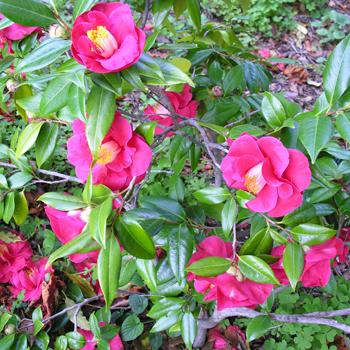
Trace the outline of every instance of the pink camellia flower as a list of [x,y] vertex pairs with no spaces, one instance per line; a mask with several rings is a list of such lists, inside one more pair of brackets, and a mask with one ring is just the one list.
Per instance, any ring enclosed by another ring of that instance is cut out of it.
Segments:
[[[21,40],[34,32],[39,32],[42,30],[38,27],[31,27],[23,26],[15,23],[5,28],[0,30],[0,39],[2,42],[6,41],[10,41]],[[6,17],[0,13],[0,20],[2,20]]]
[[229,153],[224,158],[221,164],[224,179],[229,187],[244,190],[253,194],[257,197],[251,200],[246,204],[249,209],[255,212],[267,212],[272,217],[278,217],[283,216],[294,210],[302,204],[302,192],[309,186],[311,179],[311,173],[308,161],[305,155],[299,151],[294,149],[287,149],[277,138],[271,137],[263,137],[258,139],[248,134],[243,134],[234,141],[229,140],[230,146]]
[[[52,230],[55,234],[60,242],[64,244],[70,241],[81,233],[83,229],[86,225],[88,218],[84,216],[85,212],[81,210],[69,211],[67,212],[58,210],[52,207],[46,206],[45,208],[45,212],[50,222]],[[80,264],[80,269],[84,270],[83,265],[90,269],[91,264],[96,264],[98,256],[99,250],[86,253],[80,253],[72,254],[68,257],[72,262],[76,264]]]
[[[270,50],[268,49],[261,49],[257,51],[259,52],[258,53],[262,58],[267,59],[271,57],[272,56]],[[285,68],[285,64],[282,63],[270,62],[272,65],[276,65],[279,69],[281,71],[283,71]],[[284,57],[281,54],[277,53],[276,57]]]
[[[78,332],[82,335],[83,335],[86,341],[86,342],[85,346],[80,350],[94,350],[97,343],[98,342],[94,341],[94,336],[92,332],[90,331],[79,329]],[[117,334],[109,343],[109,349],[112,350],[120,350],[124,349],[123,345],[120,338],[119,334]],[[101,321],[100,326],[102,326],[105,324]]]
[[72,31],[72,45],[71,50],[74,57],[78,62],[94,72],[101,73],[117,72],[127,68],[137,62],[143,51],[146,37],[145,33],[135,25],[129,5],[116,2],[98,4],[88,11],[77,17],[74,23]]
[[11,276],[15,275],[27,265],[28,261],[33,255],[33,253],[30,245],[27,241],[23,240],[19,234],[18,236],[18,240],[11,243],[7,243],[0,240],[0,283],[5,283],[10,282]]
[[[233,307],[245,307],[254,308],[258,305],[264,303],[272,291],[274,285],[270,284],[263,284],[257,283],[248,279],[244,279],[236,270],[232,272],[230,271],[215,277],[205,277],[197,276],[192,273],[188,273],[188,279],[194,282],[194,287],[198,293],[206,294],[204,298],[205,301],[212,301],[216,299],[218,310]],[[192,256],[189,262],[189,265],[196,261],[204,258],[213,256],[232,259],[233,255],[232,244],[224,241],[218,237],[214,236],[210,236],[202,241],[197,247],[197,251]]]
[[[192,99],[191,87],[185,83],[182,93],[172,92],[168,91],[164,91],[168,98],[175,112],[180,115],[187,118],[195,118],[197,113],[199,102]],[[170,112],[162,105],[158,103],[152,105],[148,105],[144,111],[145,114],[149,116],[149,119],[156,122],[163,127],[156,127],[155,133],[160,135],[163,131],[163,128],[169,127],[173,125],[173,119],[170,115]],[[171,136],[174,134],[170,131],[166,136]]]
[[[335,259],[334,263],[340,262],[341,263],[347,261],[348,248],[341,239],[335,237],[321,244],[310,247],[308,251],[305,253],[304,260],[304,270],[300,278],[301,283],[305,287],[323,287],[327,285],[331,276],[331,260]],[[281,245],[272,249],[271,254],[281,259],[272,265],[270,265],[281,284],[290,284],[284,271],[282,263],[285,246]]]
[[244,343],[246,342],[246,338],[244,333],[238,326],[234,325],[230,325],[225,329],[223,329],[218,326],[211,329],[208,333],[208,342],[213,344],[213,349],[238,350],[237,345],[242,342]]
[[42,258],[35,262],[33,261],[28,261],[26,267],[22,270],[12,276],[10,281],[11,285],[10,289],[14,297],[17,297],[24,290],[24,301],[29,301],[34,302],[38,301],[41,297],[42,293],[42,285],[45,279],[46,274],[53,273],[53,269],[50,267],[46,269],[45,267],[48,260],[47,258]]
[[[114,121],[108,133],[102,143],[97,161],[92,170],[93,184],[103,184],[113,190],[119,190],[127,188],[133,178],[136,178],[135,184],[140,182],[144,177],[152,161],[152,151],[143,138],[134,132],[129,122],[118,113],[116,113]],[[67,145],[69,162],[75,166],[77,175],[82,181],[86,181],[89,173],[92,157],[87,141],[85,133],[85,124],[77,118],[73,123],[73,135],[68,141]]]

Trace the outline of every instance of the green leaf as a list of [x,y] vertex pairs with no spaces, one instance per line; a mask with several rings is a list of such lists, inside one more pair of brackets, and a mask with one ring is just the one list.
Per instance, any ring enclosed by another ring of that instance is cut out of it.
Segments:
[[286,119],[286,114],[284,108],[282,104],[277,97],[275,97],[272,93],[266,92],[265,91],[264,96],[262,101],[261,110],[262,108],[262,113],[268,124],[273,128],[277,128],[283,125],[283,123]]
[[187,5],[188,11],[192,20],[192,21],[198,31],[199,30],[201,29],[201,19],[200,4],[199,0],[187,0]]
[[37,166],[40,168],[51,156],[54,152],[57,141],[58,136],[59,128],[57,123],[46,123],[42,126],[37,138],[35,147],[36,159]]
[[117,95],[122,95],[122,84],[121,75],[118,73],[110,73],[106,74],[92,74],[91,77],[94,83],[99,86]]
[[25,334],[20,334],[16,340],[16,345],[15,350],[27,350],[28,343],[27,336]]
[[197,322],[195,318],[191,312],[185,312],[182,318],[181,327],[181,334],[187,349],[192,349],[192,345],[197,334]]
[[288,243],[288,239],[286,238],[278,232],[270,228],[269,227],[268,231],[272,239],[276,242],[280,244],[286,244]]
[[131,315],[126,318],[122,324],[121,329],[121,333],[123,341],[131,341],[135,339],[141,335],[143,331],[144,327],[143,323],[140,320],[136,315]]
[[209,187],[199,190],[194,193],[194,197],[200,202],[206,204],[217,204],[221,203],[225,201],[231,197],[231,194],[226,188],[222,187],[209,186]]
[[106,248],[106,241],[107,237],[106,236],[107,220],[112,210],[112,197],[109,197],[100,205],[92,209],[89,219],[89,231],[94,239],[104,248]]
[[86,122],[86,96],[85,91],[74,84],[72,84],[69,89],[67,104],[72,116],[76,117],[80,119],[85,122]]
[[301,114],[297,118],[299,125],[299,138],[302,143],[310,156],[312,163],[315,163],[317,157],[320,152],[327,144],[330,140],[333,134],[333,129],[332,122],[330,118],[326,116],[321,117],[313,115],[314,114],[310,112]]
[[39,306],[33,311],[32,316],[33,323],[34,329],[34,335],[37,335],[44,326],[43,322],[42,321],[43,317],[41,307]]
[[151,292],[155,292],[157,289],[157,284],[155,268],[153,261],[154,260],[147,260],[137,259],[136,262],[137,269],[138,273],[141,277]]
[[180,310],[183,306],[185,302],[185,300],[180,298],[170,297],[165,297],[158,300],[154,303],[152,307],[147,314],[148,317],[155,319],[159,319],[178,310]]
[[0,317],[0,331],[1,333],[8,322],[12,317],[12,315],[8,313],[2,313]]
[[260,283],[268,283],[275,284],[279,285],[279,281],[275,276],[270,266],[266,262],[259,258],[255,256],[251,255],[244,255],[239,257],[238,265],[241,272],[244,276],[253,281]]
[[54,350],[67,350],[68,344],[68,339],[64,336],[63,335],[56,338],[54,346]]
[[341,136],[345,141],[350,142],[350,121],[349,119],[350,115],[347,113],[341,113],[337,115],[335,124],[337,129]]
[[0,21],[0,30],[3,29],[4,29],[12,25],[13,24],[15,23],[13,22],[7,18],[6,17],[4,18]]
[[348,88],[350,84],[350,36],[348,36],[338,44],[329,57],[326,63],[323,75],[323,83],[326,97],[331,107],[340,97],[341,97]]
[[245,242],[239,252],[239,255],[252,255],[269,254],[271,250],[273,243],[273,239],[272,239],[268,228],[264,227],[266,228],[261,229],[247,240]]
[[316,216],[316,210],[314,205],[313,204],[305,203],[291,213],[287,215],[283,218],[282,223],[288,226],[292,227],[302,223],[304,223],[309,221]]
[[97,185],[92,186],[92,190],[91,199],[92,202],[98,205],[103,203],[106,199],[112,196],[113,196],[113,192],[108,188],[105,186],[101,184]]
[[242,125],[239,125],[234,127],[230,129],[229,137],[233,139],[235,139],[239,137],[243,132],[246,132],[253,136],[261,136],[265,134],[265,131],[262,129],[254,125],[246,124]]
[[18,139],[16,150],[16,158],[18,158],[28,151],[34,144],[35,143],[40,131],[41,127],[43,126],[44,122],[39,122],[35,123],[32,123],[27,125],[23,131],[21,133]]
[[187,6],[187,2],[183,0],[174,0],[173,5],[173,9],[176,17],[178,17],[186,10]]
[[155,247],[152,239],[137,221],[127,217],[126,215],[119,217],[116,226],[116,230],[121,243],[124,248],[131,254],[136,257],[143,259],[153,259],[155,256]]
[[141,314],[146,308],[148,304],[148,299],[145,297],[140,295],[134,294],[132,295],[130,295],[128,299],[129,304],[132,310],[135,314]]
[[15,339],[18,335],[14,334],[9,334],[11,335],[7,335],[0,339],[0,346],[1,350],[9,350]]
[[10,186],[11,189],[16,189],[20,188],[24,186],[30,181],[32,180],[33,176],[33,175],[27,172],[23,172],[21,171],[12,175],[8,178],[8,182]]
[[250,321],[247,328],[246,333],[247,337],[247,341],[250,342],[263,336],[269,329],[271,325],[271,321],[269,317],[267,316],[258,316]]
[[43,2],[35,0],[0,0],[0,12],[9,19],[14,22],[20,24],[24,26],[35,26],[46,27],[57,22],[54,13]]
[[86,341],[83,335],[82,335],[78,332],[70,332],[65,335],[68,341],[68,345],[70,350],[80,350],[86,343]]
[[89,318],[89,321],[90,329],[95,337],[98,339],[100,338],[101,334],[101,330],[99,324],[99,323],[96,316],[95,317],[95,313],[92,313]]
[[225,273],[229,269],[231,265],[231,261],[225,258],[212,256],[198,260],[194,262],[186,268],[186,271],[194,273],[196,275],[206,277],[211,277],[219,275]]
[[209,111],[205,113],[201,120],[203,122],[215,124],[220,126],[224,126],[228,120],[229,120],[239,111],[240,107],[239,102],[235,99],[225,99],[215,103],[213,107]]
[[291,233],[294,239],[301,244],[311,246],[320,244],[332,238],[336,234],[336,230],[331,229],[326,227],[314,224],[306,223],[308,224],[302,224],[292,229]]
[[[41,69],[51,64],[57,60],[64,52],[68,51],[70,47],[71,42],[67,40],[57,39],[48,39],[41,43],[39,47],[34,50],[29,54],[22,60],[20,62],[16,68],[16,72],[30,72]],[[23,0],[21,1],[27,1]]]
[[162,73],[167,85],[181,84],[186,83],[193,87],[194,87],[194,84],[191,78],[185,73],[175,65],[169,62],[163,60],[157,59],[156,61],[159,66],[160,66]]
[[78,197],[62,193],[56,192],[48,192],[40,196],[38,200],[39,200],[52,207],[59,210],[67,211],[79,209],[86,207],[86,204]]
[[237,205],[233,197],[230,197],[226,202],[222,210],[221,214],[221,218],[223,233],[227,239],[228,237],[229,239],[234,223],[235,223],[238,211]]
[[86,253],[100,248],[96,242],[92,239],[90,233],[84,229],[84,231],[73,239],[59,248],[49,256],[47,265],[51,265],[56,260],[67,256],[71,254],[78,253]]
[[125,81],[126,81],[135,89],[142,91],[146,91],[146,89],[142,81],[141,81],[139,73],[136,67],[132,66],[127,69],[122,71],[121,74]]
[[87,121],[86,130],[86,134],[90,150],[94,156],[97,156],[100,146],[104,138],[108,132],[112,124],[114,119],[115,105],[115,95],[112,93],[104,89],[97,86],[94,86],[91,91],[88,98],[87,105],[87,112],[89,117]]
[[165,82],[161,69],[156,60],[152,58],[152,57],[145,53],[143,53],[139,59],[135,64],[134,66],[136,67],[139,74],[146,77],[153,78],[160,84],[164,84]]
[[76,0],[73,12],[73,18],[75,18],[84,12],[90,9],[98,0]]
[[58,111],[63,108],[67,104],[69,95],[69,88],[72,83],[67,77],[63,76],[62,77],[58,77],[50,81],[46,89],[43,94],[40,105],[40,114],[44,115],[48,115]]
[[13,215],[13,217],[17,225],[22,225],[26,219],[28,215],[29,210],[28,209],[28,205],[27,200],[25,196],[24,191],[20,192],[16,192],[15,197],[15,209]]
[[178,322],[178,321],[180,317],[180,313],[179,311],[175,313],[172,313],[157,320],[157,321],[153,326],[150,332],[153,333],[158,333],[168,329]]
[[97,268],[97,274],[98,278],[105,300],[106,306],[108,310],[116,296],[121,266],[121,254],[119,245],[117,240],[115,236],[111,234],[106,243],[106,248],[101,249],[98,257]]
[[232,93],[233,90],[238,89],[242,89],[244,86],[244,73],[243,69],[241,65],[236,65],[227,72],[224,78],[223,83],[224,95],[226,96]]
[[182,224],[172,229],[168,237],[168,246],[169,248],[167,257],[169,262],[170,267],[174,274],[179,284],[180,284],[185,277],[185,269],[188,262],[192,254],[194,245],[193,240],[193,236],[186,225]]
[[299,244],[289,242],[286,246],[283,256],[283,266],[284,270],[293,289],[295,289],[300,277],[303,272],[304,266],[304,252],[302,248]]
[[11,192],[7,194],[5,198],[4,210],[2,220],[7,224],[8,224],[12,217],[14,213],[15,207],[15,193],[13,192]]
[[[83,201],[88,204],[92,203],[91,202],[93,188],[92,175],[91,166],[89,172],[82,194]],[[102,201],[102,202],[98,204],[101,204],[105,201]],[[107,196],[107,198],[111,196]]]
[[157,122],[147,122],[149,123],[144,123],[140,125],[136,128],[135,132],[142,136],[144,138],[148,145],[152,145],[154,139],[155,129],[157,125]]

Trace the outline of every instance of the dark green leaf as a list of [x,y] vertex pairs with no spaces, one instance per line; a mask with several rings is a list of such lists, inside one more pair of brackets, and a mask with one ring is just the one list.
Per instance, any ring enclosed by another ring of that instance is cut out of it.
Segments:
[[75,18],[84,12],[90,9],[98,0],[76,0],[73,12],[73,18]]
[[301,244],[311,246],[320,244],[330,239],[336,234],[336,230],[331,229],[326,227],[314,224],[308,224],[302,224],[292,229],[291,233],[294,239]]
[[78,197],[57,192],[48,192],[39,197],[39,200],[52,207],[59,210],[67,211],[74,210],[86,207],[86,204]]
[[273,243],[273,239],[272,239],[268,228],[265,227],[257,232],[244,243],[240,251],[239,252],[240,255],[255,255],[266,254],[270,253]]
[[227,239],[228,237],[229,239],[234,223],[235,223],[238,211],[237,205],[233,197],[230,197],[226,202],[222,210],[221,217],[223,233]]
[[198,260],[194,262],[186,268],[186,271],[194,273],[196,275],[206,277],[211,277],[219,275],[225,273],[229,269],[231,265],[231,261],[225,258],[212,256]]
[[35,151],[36,155],[36,161],[39,168],[50,158],[54,151],[57,141],[59,129],[57,123],[46,123],[42,126],[36,141]]
[[277,128],[283,125],[283,123],[286,119],[286,114],[284,108],[282,104],[277,97],[275,97],[272,93],[266,92],[265,92],[263,97],[261,109],[262,109],[262,113],[268,124],[273,128]]
[[18,158],[28,151],[34,144],[39,134],[40,130],[44,123],[42,122],[38,122],[36,123],[32,123],[26,126],[25,128],[21,133],[18,139],[16,150],[16,157]]
[[123,341],[130,341],[135,339],[141,335],[143,331],[144,327],[143,323],[141,323],[140,319],[135,315],[131,315],[126,318],[122,324],[121,329],[121,333]]
[[287,243],[286,248],[283,255],[283,266],[284,270],[294,291],[296,286],[303,271],[304,267],[304,252],[301,246],[298,244],[290,242],[291,243]]
[[261,337],[262,336],[268,331],[271,325],[271,321],[269,317],[267,316],[260,316],[251,320],[248,325],[246,333],[247,337],[247,341],[250,342]]
[[201,26],[201,20],[200,1],[198,0],[187,0],[187,8],[193,23],[197,29],[198,30],[200,30]]
[[194,197],[200,202],[206,204],[218,204],[223,202],[230,198],[231,194],[226,188],[222,187],[219,187],[211,186],[206,188],[199,190],[194,193]]

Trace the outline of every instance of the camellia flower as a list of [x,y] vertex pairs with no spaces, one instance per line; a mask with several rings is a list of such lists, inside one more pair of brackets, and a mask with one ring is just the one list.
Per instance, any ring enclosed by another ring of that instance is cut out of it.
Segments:
[[[0,42],[9,41],[21,40],[34,32],[39,32],[42,30],[38,27],[30,27],[24,26],[14,23],[9,26],[0,30]],[[0,20],[2,20],[5,18],[0,12]]]
[[[240,273],[232,273],[229,271],[215,277],[205,277],[197,276],[192,273],[188,273],[188,279],[194,281],[194,287],[198,293],[206,294],[204,298],[205,301],[212,301],[216,299],[218,310],[233,307],[245,307],[254,308],[258,305],[264,303],[272,291],[274,285],[257,283],[248,279],[244,279]],[[232,244],[224,241],[218,237],[214,236],[210,236],[202,241],[197,247],[197,251],[192,256],[189,262],[189,265],[198,260],[205,258],[214,256],[223,258],[232,259],[233,253]]]
[[[92,332],[90,331],[79,329],[78,332],[82,335],[83,335],[86,341],[86,342],[85,346],[80,350],[94,350],[97,343],[98,342],[94,341],[94,336]],[[119,335],[118,333],[109,343],[109,349],[112,350],[121,350],[124,348]],[[102,326],[105,324],[101,321],[100,326]]]
[[309,186],[311,179],[311,173],[308,160],[304,154],[297,150],[285,148],[283,144],[277,139],[273,137],[263,137],[258,139],[248,134],[242,134],[240,137],[233,141],[229,139],[230,145],[229,153],[224,158],[221,164],[221,168],[225,180],[228,186],[232,188],[241,189],[249,192],[257,197],[251,200],[246,204],[249,209],[255,212],[266,212],[273,217],[278,217],[283,216],[294,210],[302,204],[302,192]]
[[[191,87],[185,83],[182,93],[172,92],[168,91],[164,91],[168,98],[175,112],[180,115],[187,118],[195,118],[197,113],[199,102],[192,99]],[[156,127],[155,133],[160,135],[163,131],[163,128],[167,128],[173,125],[173,119],[170,114],[170,111],[166,109],[162,104],[156,103],[156,104],[147,106],[144,113],[149,116],[149,119],[156,122],[163,127]],[[170,131],[166,136],[171,136],[174,134]]]
[[104,3],[98,4],[88,11],[77,17],[74,23],[72,31],[72,45],[71,50],[74,57],[78,62],[94,72],[101,73],[117,72],[127,68],[137,62],[143,51],[146,37],[145,33],[135,25],[129,5],[116,2],[112,3]]
[[18,240],[11,243],[7,243],[0,240],[0,283],[5,283],[10,282],[11,276],[15,275],[26,266],[33,254],[30,244],[26,240],[25,242],[19,234],[18,236]]
[[[327,285],[331,276],[331,260],[335,258],[335,263],[340,262],[344,262],[347,260],[348,248],[341,239],[335,237],[321,244],[310,247],[306,252],[304,258],[304,270],[300,278],[301,283],[305,287],[323,287]],[[281,258],[277,262],[271,265],[276,277],[278,278],[281,284],[290,284],[284,271],[282,263],[285,246],[281,245],[272,249],[271,255]]]
[[[46,206],[45,208],[45,212],[50,222],[52,230],[55,234],[60,242],[64,244],[68,242],[80,234],[86,225],[88,218],[84,216],[85,212],[81,210],[68,211],[68,212],[58,210],[52,207]],[[84,270],[84,267],[90,268],[92,263],[96,265],[99,251],[97,250],[92,252],[84,253],[80,253],[72,254],[68,257],[74,264],[79,264],[79,270]]]
[[[270,50],[266,48],[264,49],[262,49],[258,50],[258,53],[262,58],[267,59],[271,57],[272,56]],[[269,62],[273,65],[277,65],[277,66],[281,72],[282,71],[285,69],[285,64],[281,63]],[[277,53],[276,57],[284,57],[281,54]]]
[[11,280],[11,285],[10,289],[14,297],[17,297],[24,290],[24,301],[30,301],[34,302],[38,301],[41,297],[42,293],[42,285],[45,279],[46,273],[52,273],[53,269],[50,267],[46,269],[45,267],[48,260],[47,258],[42,258],[35,262],[28,260],[26,267],[20,271],[16,274],[12,275]]
[[246,338],[244,333],[238,326],[234,325],[229,325],[226,329],[222,329],[222,328],[218,326],[209,330],[208,335],[208,342],[213,344],[213,349],[234,350],[238,350],[237,346],[241,343],[245,344]]
[[[134,132],[129,122],[118,113],[116,113],[114,121],[108,133],[102,143],[97,161],[92,170],[93,184],[104,184],[112,190],[119,190],[127,188],[133,178],[136,178],[135,184],[139,182],[143,179],[152,161],[152,151],[143,138]],[[75,166],[77,175],[82,181],[86,181],[89,173],[92,157],[87,141],[85,133],[85,124],[77,118],[73,123],[73,135],[68,141],[67,145],[69,162]]]

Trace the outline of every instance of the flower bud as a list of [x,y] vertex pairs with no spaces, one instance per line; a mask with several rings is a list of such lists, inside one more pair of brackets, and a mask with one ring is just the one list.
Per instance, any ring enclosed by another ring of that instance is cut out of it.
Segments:
[[52,38],[66,38],[67,36],[66,30],[61,26],[57,24],[53,24],[55,25],[51,25],[49,29],[49,37]]
[[18,85],[16,81],[12,79],[9,79],[8,81],[7,79],[6,86],[9,92],[13,92],[16,91]]
[[4,332],[7,335],[9,335],[14,333],[16,328],[14,324],[9,324],[5,327]]
[[215,86],[212,88],[212,92],[215,97],[221,97],[223,95],[222,88],[219,86]]

